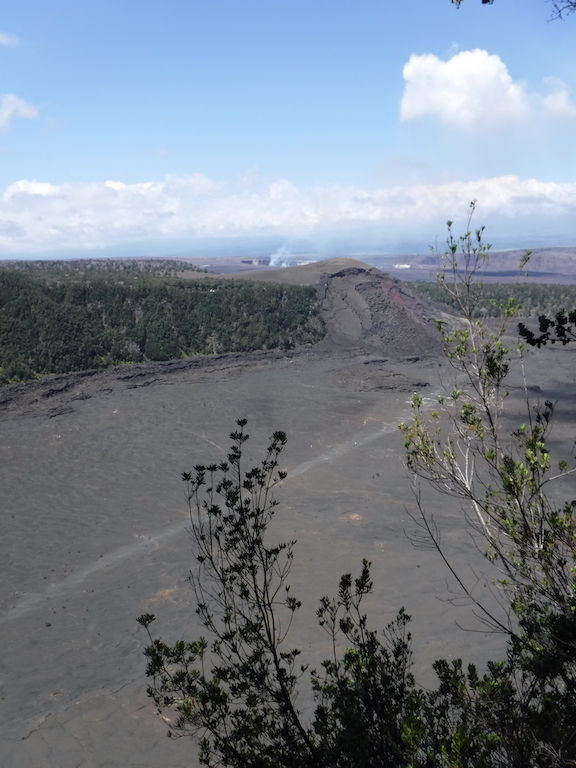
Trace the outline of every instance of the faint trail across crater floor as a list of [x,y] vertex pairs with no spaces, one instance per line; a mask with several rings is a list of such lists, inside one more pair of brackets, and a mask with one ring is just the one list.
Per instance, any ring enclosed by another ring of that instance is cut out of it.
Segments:
[[288,470],[288,476],[287,480],[297,477],[320,465],[327,464],[345,455],[378,439],[384,435],[393,433],[398,429],[398,424],[402,419],[401,414],[399,419],[389,422],[383,422],[381,428],[365,433],[363,429],[349,438],[310,460],[302,463],[293,468]]
[[18,604],[7,612],[0,620],[0,624],[18,618],[39,606],[46,600],[60,595],[79,586],[89,576],[110,567],[114,567],[135,556],[141,556],[146,553],[158,549],[163,541],[167,540],[183,532],[190,523],[187,519],[151,536],[140,536],[138,541],[118,548],[99,558],[94,562],[72,574],[66,578],[52,584],[44,591],[36,593],[28,593],[21,598]]
[[[42,609],[45,601],[75,590],[90,576],[108,568],[113,568],[131,559],[156,550],[166,541],[183,533],[189,525],[189,520],[185,519],[151,535],[141,534],[135,542],[114,549],[76,572],[50,585],[47,589],[22,595],[17,604],[0,617],[0,624],[14,620],[36,609]],[[373,419],[366,419],[363,426],[350,437],[311,459],[291,468],[287,466],[288,475],[287,480],[301,476],[317,467],[329,464],[347,454],[395,431],[399,422],[409,416],[409,400],[403,411],[396,414],[394,420],[383,422],[374,417],[382,425],[378,428],[366,432],[366,422]]]

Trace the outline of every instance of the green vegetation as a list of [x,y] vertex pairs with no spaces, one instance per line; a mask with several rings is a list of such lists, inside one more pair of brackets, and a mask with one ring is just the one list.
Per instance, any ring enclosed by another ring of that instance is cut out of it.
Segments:
[[3,267],[21,272],[41,274],[57,278],[61,280],[70,277],[77,279],[82,276],[90,277],[96,274],[115,275],[120,275],[125,278],[130,276],[137,277],[145,276],[168,277],[175,277],[181,274],[198,272],[207,273],[207,269],[197,267],[187,262],[169,259],[86,259],[57,260],[53,261],[43,260],[30,261],[26,260],[14,261],[3,261]]
[[[482,229],[455,240],[449,226],[448,248],[438,282],[457,307],[458,320],[450,326],[439,322],[447,359],[455,375],[431,411],[417,394],[413,398],[413,422],[400,426],[404,435],[407,465],[413,474],[418,520],[424,540],[442,556],[464,595],[472,602],[489,629],[508,635],[507,659],[489,667],[488,674],[479,687],[477,677],[455,679],[456,691],[463,691],[473,707],[469,721],[463,723],[463,737],[479,725],[488,750],[485,757],[457,765],[566,766],[575,764],[576,748],[576,499],[557,504],[551,484],[576,473],[573,457],[553,461],[549,445],[555,405],[550,401],[531,403],[526,390],[525,412],[519,424],[509,433],[501,426],[507,396],[506,379],[511,369],[524,355],[524,346],[506,347],[508,324],[517,316],[518,306],[512,296],[500,304],[500,322],[487,324],[477,316],[478,282],[488,260],[489,247],[482,242]],[[450,566],[441,542],[441,534],[422,500],[421,482],[459,501],[465,526],[498,573],[492,585],[504,613],[475,598],[474,585]],[[488,702],[505,722],[495,723],[484,708]],[[476,705],[482,719],[477,721]]]
[[271,489],[287,475],[278,470],[278,459],[287,439],[284,432],[275,432],[261,464],[247,471],[242,467],[246,420],[239,420],[227,461],[184,473],[190,510],[190,529],[198,566],[189,577],[196,596],[197,612],[211,640],[178,641],[172,646],[152,638],[149,628],[155,617],[148,613],[137,620],[148,631],[150,643],[146,651],[151,684],[147,690],[169,725],[169,736],[193,735],[199,737],[201,762],[210,766],[304,768],[310,766],[403,765],[420,730],[421,697],[409,672],[409,636],[406,632],[407,617],[403,611],[389,628],[384,643],[367,625],[360,603],[372,587],[368,562],[364,562],[359,578],[342,577],[337,599],[322,598],[318,612],[319,623],[333,641],[334,655],[310,675],[317,707],[312,723],[307,723],[295,702],[307,668],[299,650],[286,643],[292,620],[301,606],[288,584],[295,542],[268,542],[267,530],[278,503],[271,496]]
[[143,261],[143,269],[132,263],[125,269],[120,262],[99,262],[92,260],[75,268],[62,261],[56,265],[38,262],[12,269],[0,269],[0,382],[25,381],[39,375],[105,367],[123,362],[160,361],[193,355],[292,347],[296,344],[315,343],[323,337],[324,327],[318,311],[314,289],[310,287],[286,286],[207,278],[198,280],[156,276],[160,268],[174,275],[183,266],[174,262],[157,266]]
[[[517,317],[528,318],[543,315],[554,315],[568,307],[576,307],[576,285],[538,284],[498,284],[487,284],[477,283],[471,289],[476,303],[473,309],[473,318],[485,317],[502,318],[509,298],[513,298],[517,306]],[[416,290],[427,297],[431,301],[447,305],[451,309],[460,310],[457,299],[446,292],[440,282],[429,282],[418,281],[409,284]]]
[[[422,489],[416,484],[416,516],[425,544],[436,549],[491,631],[499,630],[508,637],[506,658],[488,664],[485,673],[459,661],[436,661],[437,689],[421,689],[410,672],[409,617],[402,611],[383,633],[371,628],[361,602],[373,588],[368,561],[364,561],[359,576],[342,575],[335,598],[322,597],[317,612],[321,638],[326,631],[332,651],[319,670],[309,670],[300,650],[288,642],[289,629],[302,603],[290,590],[289,577],[296,542],[271,542],[268,529],[277,505],[270,493],[286,475],[277,468],[287,435],[275,432],[263,462],[247,472],[243,466],[246,420],[240,420],[226,461],[184,473],[190,512],[190,531],[197,564],[190,577],[196,598],[196,611],[209,637],[169,644],[150,635],[151,613],[138,618],[148,633],[148,692],[169,726],[169,735],[197,737],[203,765],[245,768],[566,768],[576,763],[576,500],[557,505],[550,495],[550,482],[576,471],[563,460],[554,468],[548,445],[554,410],[552,403],[528,405],[524,421],[509,434],[501,425],[508,371],[523,347],[512,350],[503,345],[508,322],[517,312],[514,300],[506,301],[500,326],[489,331],[474,315],[474,285],[489,255],[480,230],[455,240],[450,231],[445,264],[454,282],[439,281],[460,307],[453,327],[439,326],[455,378],[432,411],[415,395],[412,423],[399,425],[404,436],[407,466],[416,480],[456,498],[474,540],[484,544],[486,557],[500,572],[492,586],[498,593],[503,616],[475,598],[475,592],[452,567],[442,547],[440,532],[426,509]],[[314,698],[315,708],[307,717],[298,706],[298,694]]]

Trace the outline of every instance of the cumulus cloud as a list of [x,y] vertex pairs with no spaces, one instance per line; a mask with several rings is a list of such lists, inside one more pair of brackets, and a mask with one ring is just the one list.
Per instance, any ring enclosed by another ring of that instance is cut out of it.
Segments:
[[556,184],[505,176],[474,181],[385,187],[369,191],[349,184],[299,188],[287,180],[279,179],[262,186],[247,187],[245,183],[223,184],[198,174],[188,176],[170,176],[162,181],[128,184],[118,181],[56,185],[34,180],[21,180],[8,186],[0,197],[0,247],[4,254],[59,252],[64,256],[67,250],[90,250],[151,241],[192,241],[197,237],[277,235],[284,237],[324,235],[362,229],[388,235],[392,233],[409,237],[418,231],[428,240],[442,230],[445,221],[465,214],[471,199],[477,199],[483,224],[491,214],[508,219],[517,232],[522,225],[517,222],[574,221],[576,211],[576,183]]
[[8,186],[5,191],[3,197],[4,200],[8,200],[15,195],[21,194],[29,196],[39,195],[44,196],[58,193],[60,188],[49,183],[34,181],[21,180]]
[[0,129],[6,129],[14,117],[20,117],[32,119],[38,115],[38,108],[32,104],[25,101],[14,94],[5,94],[1,96],[0,107]]
[[17,36],[0,32],[0,46],[8,46],[12,47],[19,44],[19,39]]
[[418,120],[428,116],[435,117],[447,125],[462,128],[476,128],[501,127],[513,124],[526,124],[529,120],[541,118],[564,121],[576,119],[576,109],[566,85],[557,78],[545,78],[544,85],[549,92],[545,95],[529,91],[523,82],[514,82],[501,58],[484,50],[477,49],[472,51],[463,51],[444,61],[432,54],[412,55],[403,68],[403,76],[406,83],[400,106],[401,121]]

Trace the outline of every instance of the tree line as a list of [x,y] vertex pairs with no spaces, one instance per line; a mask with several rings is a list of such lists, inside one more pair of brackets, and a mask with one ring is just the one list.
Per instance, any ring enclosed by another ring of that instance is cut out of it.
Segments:
[[10,269],[28,273],[39,273],[60,279],[73,278],[77,279],[79,275],[89,276],[98,273],[109,275],[136,276],[174,277],[189,272],[209,273],[208,269],[198,267],[187,262],[174,259],[137,258],[117,259],[100,259],[84,258],[82,259],[52,260],[30,260],[4,261],[3,266]]
[[135,268],[104,270],[83,265],[80,271],[69,268],[0,269],[0,383],[25,381],[40,375],[106,367],[120,363],[169,360],[195,355],[283,348],[320,341],[325,332],[313,288],[207,278],[198,280],[151,276]]
[[[516,305],[516,316],[523,318],[538,317],[542,315],[552,316],[567,308],[576,307],[576,285],[529,283],[489,283],[476,283],[471,288],[471,297],[474,301],[473,318],[487,317],[496,318],[503,318],[509,298],[513,299]],[[447,293],[439,282],[416,281],[409,285],[433,302],[444,304],[454,310],[458,310],[459,306],[456,298]]]

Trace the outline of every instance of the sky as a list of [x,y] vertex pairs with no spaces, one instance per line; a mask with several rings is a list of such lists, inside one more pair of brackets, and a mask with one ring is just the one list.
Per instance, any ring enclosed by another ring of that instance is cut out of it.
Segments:
[[464,233],[470,200],[478,201],[473,227],[486,226],[486,239],[499,248],[576,245],[576,16],[551,22],[551,6],[543,0],[497,0],[491,5],[465,0],[459,9],[446,0],[138,0],[18,0],[0,11],[0,259],[86,256],[263,253],[274,251],[327,255],[426,252],[428,245],[444,242],[448,218]]

